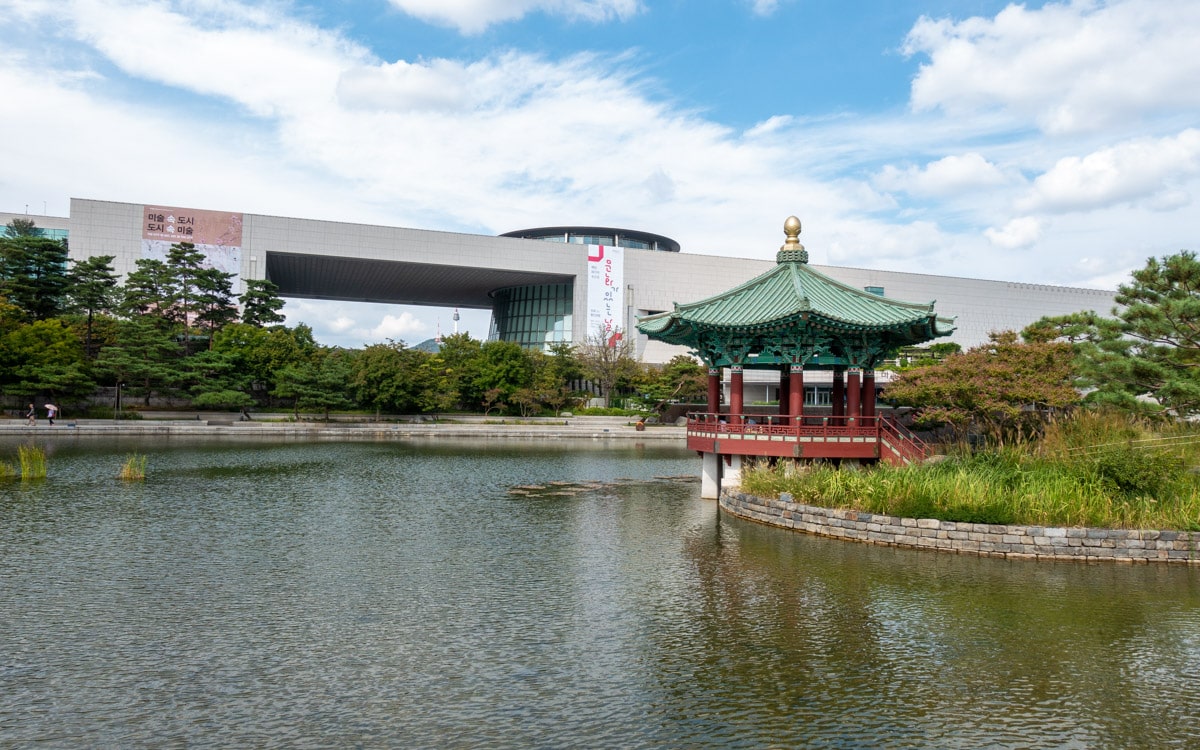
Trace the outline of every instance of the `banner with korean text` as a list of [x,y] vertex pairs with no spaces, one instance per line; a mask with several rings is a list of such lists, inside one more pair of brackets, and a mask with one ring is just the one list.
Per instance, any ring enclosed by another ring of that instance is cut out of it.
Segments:
[[588,244],[588,311],[586,336],[591,339],[603,331],[603,338],[607,345],[615,347],[623,335],[624,284],[623,279],[623,247]]
[[237,294],[241,290],[240,279],[242,244],[243,214],[172,207],[144,206],[142,226],[142,257],[166,262],[171,244],[191,242],[204,257],[203,266],[234,274],[231,287]]

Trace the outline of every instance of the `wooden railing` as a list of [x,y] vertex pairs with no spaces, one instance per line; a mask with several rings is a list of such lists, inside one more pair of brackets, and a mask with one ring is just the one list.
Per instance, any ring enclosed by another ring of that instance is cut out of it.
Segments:
[[838,442],[847,438],[858,439],[867,438],[879,444],[879,452],[877,457],[895,464],[904,464],[922,461],[928,454],[928,447],[909,430],[888,415],[852,416],[808,415],[800,417],[748,414],[722,414],[697,412],[688,414],[687,431],[691,434],[754,440],[763,436],[792,441]]
[[907,428],[891,417],[882,417],[880,424],[880,435],[881,443],[895,454],[899,463],[905,464],[923,461],[929,454],[929,447]]

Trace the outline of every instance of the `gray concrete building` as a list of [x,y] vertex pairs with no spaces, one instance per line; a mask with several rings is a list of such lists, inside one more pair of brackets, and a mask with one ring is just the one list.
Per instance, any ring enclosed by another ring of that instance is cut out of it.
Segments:
[[[72,259],[112,254],[116,272],[127,275],[141,258],[160,257],[172,242],[191,241],[216,265],[242,279],[271,279],[286,297],[486,309],[493,311],[492,334],[530,346],[547,346],[556,341],[580,343],[595,335],[635,335],[638,316],[670,310],[675,302],[688,302],[711,296],[765,272],[775,261],[686,253],[668,238],[642,231],[590,226],[546,228],[509,233],[522,236],[490,236],[190,208],[72,198],[69,218],[0,212],[0,223],[26,217],[42,228],[68,231]],[[854,268],[813,265],[818,270],[846,284],[907,302],[935,302],[939,315],[956,316],[957,330],[949,340],[967,348],[986,341],[990,331],[1019,329],[1042,316],[1092,310],[1108,314],[1113,305],[1113,291]],[[641,337],[635,341],[638,354],[647,363],[665,362],[683,350]]]

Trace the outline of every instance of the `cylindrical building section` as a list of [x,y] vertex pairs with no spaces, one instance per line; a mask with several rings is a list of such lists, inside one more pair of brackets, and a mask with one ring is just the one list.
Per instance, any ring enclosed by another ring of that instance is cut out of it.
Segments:
[[[626,284],[622,257],[624,250],[653,251],[679,253],[680,243],[664,236],[646,232],[610,227],[582,226],[535,227],[506,233],[501,236],[588,247],[589,274],[577,279],[574,285],[554,284],[499,288],[490,292],[493,302],[490,338],[515,342],[524,347],[546,350],[555,343],[583,344],[583,340],[576,340],[581,329],[589,337],[594,333],[592,323],[600,306],[592,279],[594,264],[604,260],[605,291],[617,296],[603,301],[605,312],[626,335],[633,335],[633,316],[632,287]],[[621,248],[621,252],[616,254],[604,248]]]

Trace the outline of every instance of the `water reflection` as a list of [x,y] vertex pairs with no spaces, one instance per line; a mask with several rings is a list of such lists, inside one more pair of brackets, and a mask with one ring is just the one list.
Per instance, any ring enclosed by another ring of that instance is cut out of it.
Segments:
[[[698,500],[698,483],[662,479],[696,472],[694,456],[671,448],[368,443],[251,445],[209,444],[100,446],[81,441],[58,445],[47,482],[0,486],[0,745],[94,746],[717,747],[1185,747],[1200,744],[1200,702],[1188,698],[1200,671],[1200,572],[1178,568],[1024,563],[860,546],[800,536],[718,515],[714,503]],[[127,485],[113,480],[125,451],[150,452],[148,481]],[[598,482],[588,491],[511,493],[512,486],[556,482]]]

